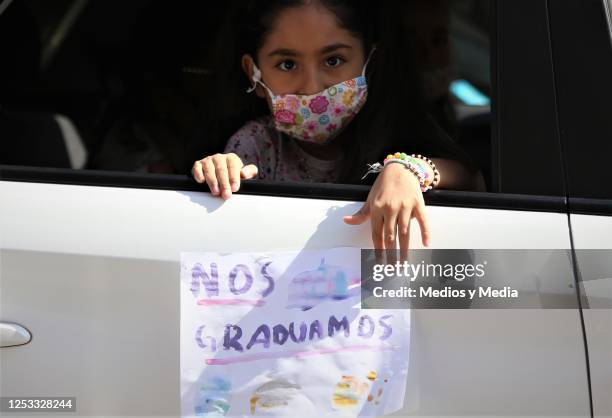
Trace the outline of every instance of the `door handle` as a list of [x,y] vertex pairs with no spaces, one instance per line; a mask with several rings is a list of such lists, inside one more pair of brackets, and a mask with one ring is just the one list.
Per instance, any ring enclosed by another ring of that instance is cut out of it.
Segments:
[[0,322],[0,347],[6,347],[24,345],[31,341],[31,333],[27,329],[16,323]]

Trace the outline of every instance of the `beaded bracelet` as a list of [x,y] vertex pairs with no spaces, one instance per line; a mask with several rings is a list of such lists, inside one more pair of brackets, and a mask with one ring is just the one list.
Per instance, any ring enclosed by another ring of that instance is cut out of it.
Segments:
[[386,159],[383,167],[385,167],[389,164],[396,163],[403,165],[413,174],[416,176],[419,182],[419,185],[422,191],[425,191],[426,187],[426,176],[418,166],[408,161],[397,159]]
[[435,163],[430,159],[426,157],[419,154],[418,155],[412,154],[411,157],[423,161],[430,166],[434,174],[433,179],[433,180],[430,184],[429,190],[430,189],[436,188],[440,181],[440,174],[436,167]]
[[418,159],[413,155],[410,156],[404,153],[389,154],[385,160],[384,159],[383,165],[393,162],[408,162],[416,168],[423,178],[425,185],[431,184],[430,178],[429,171],[425,165],[423,160]]
[[[409,156],[406,153],[389,154],[382,164],[378,163],[372,164],[368,164],[368,170],[362,178],[362,180],[372,173],[379,173],[387,164],[394,163],[399,163],[403,165],[418,178],[420,187],[423,193],[430,190],[439,183],[440,175],[433,162],[429,159],[421,155],[417,155],[413,154]],[[430,166],[434,174],[433,181],[430,177],[428,168],[426,165]]]

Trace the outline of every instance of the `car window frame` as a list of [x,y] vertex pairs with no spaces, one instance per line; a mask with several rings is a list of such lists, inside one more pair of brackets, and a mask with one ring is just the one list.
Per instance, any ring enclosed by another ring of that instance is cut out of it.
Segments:
[[[612,216],[612,189],[606,186],[612,182],[612,173],[605,170],[608,155],[612,152],[612,143],[607,139],[612,137],[612,122],[604,105],[607,99],[606,93],[612,94],[612,79],[609,75],[612,70],[612,37],[612,16],[610,16],[609,0],[584,0],[578,13],[575,5],[550,2],[551,28],[559,117],[560,135],[563,151],[563,160],[568,192],[568,209],[569,213]],[[567,33],[568,28],[581,37],[578,41]],[[585,185],[597,187],[599,194],[587,194],[596,189],[587,189]],[[608,53],[600,54],[592,53],[606,48]]]
[[[507,131],[509,123],[504,115],[516,110],[521,115],[525,115],[524,106],[514,93],[514,89],[506,75],[517,70],[512,66],[504,66],[506,53],[515,54],[518,47],[516,40],[510,35],[500,35],[500,30],[514,27],[510,18],[525,15],[525,8],[535,8],[534,4],[545,5],[547,0],[518,0],[514,2],[502,2],[498,0],[492,0],[491,40],[492,122],[491,130],[492,168],[493,183],[491,191],[481,192],[435,190],[425,194],[425,202],[429,205],[494,209],[563,212],[567,210],[566,193],[538,193],[537,188],[530,189],[526,186],[538,185],[530,173],[524,173],[520,170],[512,170],[512,157],[504,155],[504,150],[513,149],[515,154],[524,152],[516,142],[518,136],[525,144],[529,139],[516,134],[508,135]],[[151,188],[173,190],[206,191],[205,187],[196,183],[188,176],[114,172],[89,170],[77,171],[66,169],[0,166],[0,180],[40,182],[100,186]],[[257,180],[244,182],[240,193],[268,196],[281,196],[337,200],[365,201],[370,186],[334,184],[275,183]],[[524,32],[533,33],[539,30],[541,35],[548,20],[546,7],[540,7],[538,17],[532,21],[533,27],[524,26],[520,29]],[[542,183],[561,179],[561,162],[559,153],[559,161],[553,164],[556,168],[543,170],[549,175],[548,179],[538,178]],[[543,136],[548,143],[545,148],[558,145],[558,127],[550,125]],[[550,48],[550,37],[540,40],[542,49]],[[529,123],[519,121],[519,130],[529,128]],[[542,80],[527,80],[535,89]],[[546,98],[551,101],[555,89],[551,89]],[[553,112],[549,117],[556,122],[557,114]],[[552,58],[549,69],[552,74]],[[548,69],[543,69],[540,73],[545,74]]]
[[[0,181],[59,184],[99,187],[113,187],[178,191],[187,191],[209,193],[206,185],[198,184],[188,175],[147,174],[142,173],[88,170],[78,171],[67,169],[13,166],[0,165]],[[426,204],[436,206],[525,211],[563,213],[566,209],[565,197],[558,196],[535,196],[515,194],[443,190],[433,190],[424,194]],[[343,201],[365,201],[371,186],[341,184],[319,183],[276,182],[262,180],[247,180],[242,183],[239,193],[249,195]]]

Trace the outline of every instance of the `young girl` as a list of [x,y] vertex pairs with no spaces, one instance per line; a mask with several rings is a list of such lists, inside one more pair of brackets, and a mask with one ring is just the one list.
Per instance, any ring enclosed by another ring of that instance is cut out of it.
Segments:
[[[392,153],[373,185],[366,202],[356,214],[344,218],[347,224],[358,225],[370,218],[374,248],[396,248],[396,236],[403,251],[407,250],[411,218],[416,218],[420,226],[423,245],[429,246],[429,231],[422,191],[432,187],[456,189],[480,189],[483,183],[480,174],[469,166],[468,160],[425,112],[410,51],[401,23],[393,24],[387,20],[395,15],[393,7],[379,14],[381,6],[365,0],[253,0],[238,4],[238,11],[225,26],[222,49],[225,59],[219,59],[228,80],[219,83],[223,88],[214,104],[218,116],[230,121],[238,119],[251,120],[234,134],[226,144],[225,153],[209,156],[193,163],[192,174],[198,183],[207,183],[213,195],[228,199],[239,189],[241,179],[359,183],[368,166]],[[433,159],[410,157],[395,151],[427,155]],[[210,132],[223,132],[217,124]],[[379,26],[377,16],[386,23]]]

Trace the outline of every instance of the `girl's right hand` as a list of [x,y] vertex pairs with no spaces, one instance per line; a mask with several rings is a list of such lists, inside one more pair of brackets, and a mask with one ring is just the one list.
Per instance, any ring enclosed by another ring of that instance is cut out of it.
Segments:
[[256,166],[251,164],[245,166],[240,158],[233,152],[228,154],[216,154],[195,162],[192,168],[192,174],[195,180],[199,183],[206,181],[211,191],[212,195],[216,196],[220,195],[225,200],[229,199],[233,192],[239,191],[241,179],[251,179],[257,176],[258,170]]

